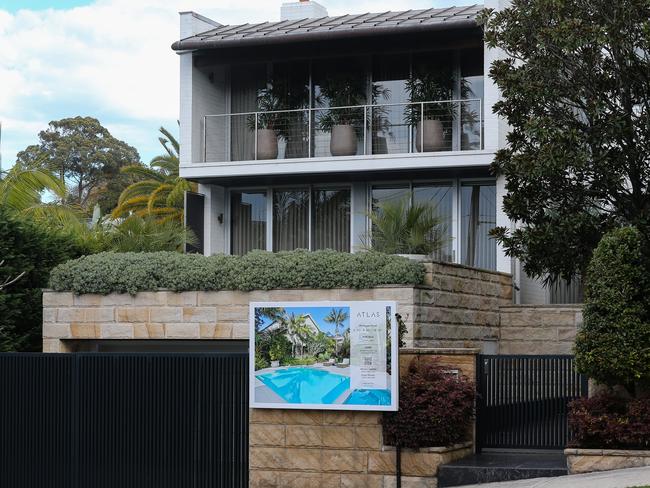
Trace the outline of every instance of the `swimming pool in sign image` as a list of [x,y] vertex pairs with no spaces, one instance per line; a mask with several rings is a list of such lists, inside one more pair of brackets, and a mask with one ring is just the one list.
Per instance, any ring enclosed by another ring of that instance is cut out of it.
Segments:
[[[275,405],[279,408],[301,405],[328,406],[391,406],[390,386],[384,389],[351,389],[351,375],[350,352],[351,348],[350,325],[350,306],[301,306],[253,307],[254,317],[255,350],[254,365],[254,386],[252,390],[254,404]],[[390,375],[384,371],[386,384],[390,385]]]

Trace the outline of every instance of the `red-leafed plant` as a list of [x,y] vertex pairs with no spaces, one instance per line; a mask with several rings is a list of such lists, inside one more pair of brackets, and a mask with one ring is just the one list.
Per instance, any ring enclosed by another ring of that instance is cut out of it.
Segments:
[[447,446],[466,440],[468,436],[470,424],[474,414],[475,384],[463,376],[457,375],[434,361],[417,360],[412,362],[407,373],[400,381],[400,392],[399,411],[384,414],[382,422],[383,426],[385,444],[411,448],[442,446]]
[[571,444],[576,447],[591,448],[650,449],[650,398],[636,399],[627,399],[604,394],[589,398],[583,398],[573,401],[570,406],[569,424],[574,436]]

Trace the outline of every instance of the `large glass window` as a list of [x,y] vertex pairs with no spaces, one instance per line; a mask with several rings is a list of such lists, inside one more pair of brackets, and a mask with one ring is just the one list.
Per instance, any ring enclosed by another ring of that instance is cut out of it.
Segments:
[[266,191],[252,192],[233,191],[231,194],[231,204],[230,208],[231,218],[231,254],[240,255],[245,254],[254,249],[266,249],[266,241],[267,221],[266,208],[267,198]]
[[309,249],[309,190],[277,190],[273,192],[273,251],[287,251],[297,249]]
[[314,189],[312,193],[312,250],[329,249],[345,252],[350,252],[350,189]]
[[450,183],[440,183],[438,184],[415,185],[413,189],[413,199],[414,203],[426,204],[431,205],[435,213],[440,220],[440,224],[438,230],[439,236],[442,240],[442,245],[440,249],[433,254],[434,258],[441,261],[454,262],[453,244],[453,230],[454,186]]
[[462,235],[461,246],[462,263],[469,266],[487,269],[496,269],[496,241],[489,236],[489,232],[496,227],[496,185],[492,182],[481,182],[471,183],[462,183],[461,190],[461,231]]
[[480,123],[482,108],[482,102],[484,91],[484,80],[483,71],[484,57],[482,48],[461,50],[461,83],[460,88],[461,94],[461,98],[468,101],[462,103],[461,118],[461,150],[476,150],[481,149],[481,134],[482,128]]

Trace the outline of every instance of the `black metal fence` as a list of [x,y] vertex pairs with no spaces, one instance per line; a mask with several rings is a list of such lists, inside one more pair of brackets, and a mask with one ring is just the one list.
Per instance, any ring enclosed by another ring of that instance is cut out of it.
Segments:
[[587,394],[587,379],[575,371],[574,357],[565,355],[550,356],[522,355],[483,355],[478,358],[477,383],[479,396],[477,404],[477,448],[510,448],[561,449],[565,447],[570,438],[567,419],[569,401]]
[[177,488],[182,487],[243,488],[248,486],[248,359],[247,354],[0,354],[0,487],[23,488]]

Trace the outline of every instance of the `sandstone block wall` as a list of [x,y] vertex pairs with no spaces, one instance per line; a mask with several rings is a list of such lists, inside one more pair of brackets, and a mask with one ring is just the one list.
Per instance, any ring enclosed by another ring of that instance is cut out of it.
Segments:
[[[280,410],[270,409],[252,409],[250,415],[250,488],[390,488],[395,486],[395,472],[396,454],[393,447],[384,445],[381,424],[382,413],[375,412]],[[454,446],[402,451],[402,486],[416,488],[436,488],[437,467],[473,453],[473,444],[469,442]],[[400,352],[400,373],[404,373],[411,361],[426,361],[434,359],[474,380],[477,350],[429,350],[405,349]]]
[[630,468],[650,466],[650,450],[624,450],[602,449],[579,449],[571,448],[564,451],[567,458],[567,466],[570,474],[574,474]]
[[582,307],[578,305],[550,305],[544,306],[520,305],[518,306],[504,306],[500,307],[499,348],[499,354],[572,354],[572,350],[576,333],[582,322]]

